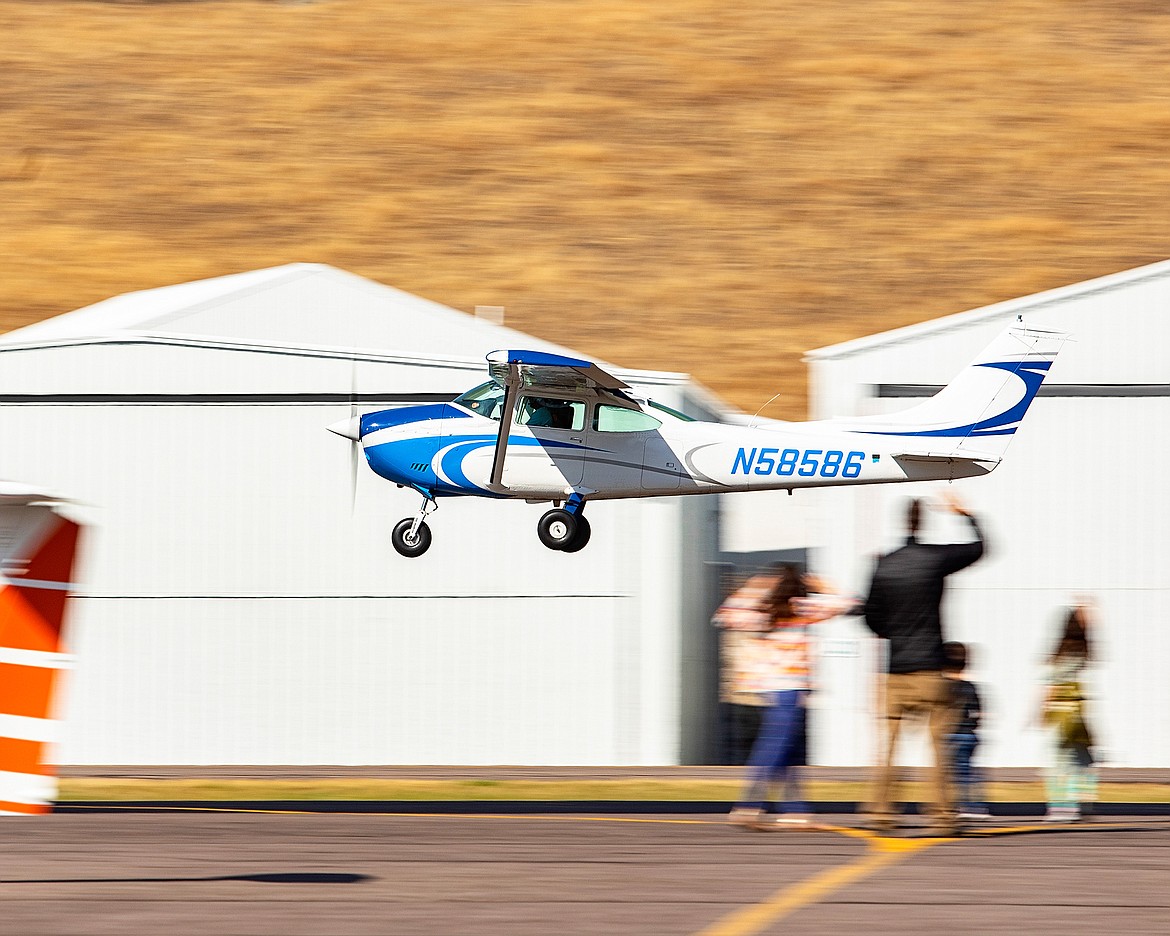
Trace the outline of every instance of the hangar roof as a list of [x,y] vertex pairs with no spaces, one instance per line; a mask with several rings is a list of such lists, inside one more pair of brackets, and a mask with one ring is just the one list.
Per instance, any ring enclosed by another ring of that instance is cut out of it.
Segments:
[[107,337],[114,333],[225,340],[237,345],[255,342],[266,346],[383,349],[395,356],[434,357],[439,349],[443,358],[465,357],[481,361],[486,353],[497,348],[522,346],[559,353],[572,353],[569,349],[466,314],[443,305],[324,264],[297,263],[129,293],[10,332],[0,338],[0,344],[57,344],[78,339]]
[[[1075,336],[1084,336],[1086,324],[1080,315],[1070,313],[1091,310],[1090,317],[1097,317],[1104,308],[1098,300],[1110,294],[1141,288],[1148,291],[1151,287],[1170,301],[1170,259],[1133,269],[951,315],[809,351],[804,358],[807,363],[848,357],[884,347],[994,322],[1010,321],[1015,315],[1023,315],[1027,323],[1038,324],[1043,322],[1072,331]],[[1108,311],[1122,310],[1144,312],[1148,303],[1126,302],[1118,308],[1111,302]],[[1164,302],[1156,303],[1157,320],[1164,319]]]
[[[380,364],[408,363],[413,365],[485,369],[485,355],[500,348],[522,348],[579,358],[579,352],[322,263],[296,263],[123,294],[0,336],[0,352],[57,349],[75,352],[107,346],[203,351],[264,353],[264,366],[249,367],[254,381],[270,380],[273,354],[306,359],[341,358]],[[731,408],[683,373],[629,370],[595,358],[597,364],[638,385],[683,385],[714,412],[725,413]],[[174,382],[196,365],[158,362],[147,368],[165,375],[140,373],[141,380]],[[141,355],[122,359],[131,370],[146,369]],[[33,378],[10,367],[12,379],[25,385]],[[107,375],[107,382],[125,382],[131,375]],[[60,368],[43,379],[61,382]],[[228,378],[215,366],[218,383]]]

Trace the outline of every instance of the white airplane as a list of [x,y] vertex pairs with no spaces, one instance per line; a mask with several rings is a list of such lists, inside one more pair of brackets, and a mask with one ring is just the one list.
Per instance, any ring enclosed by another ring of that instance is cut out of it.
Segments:
[[433,538],[425,520],[438,497],[466,495],[553,503],[536,527],[541,542],[550,549],[576,553],[590,540],[590,527],[583,510],[591,500],[833,486],[963,478],[988,474],[999,462],[1068,335],[1016,325],[1005,330],[939,394],[898,414],[806,422],[765,421],[749,426],[698,421],[645,397],[589,361],[534,351],[495,351],[487,356],[489,380],[448,403],[405,407],[352,416],[327,428],[361,446],[373,472],[424,497],[419,513],[396,524],[391,541],[401,556],[416,557],[427,551]]

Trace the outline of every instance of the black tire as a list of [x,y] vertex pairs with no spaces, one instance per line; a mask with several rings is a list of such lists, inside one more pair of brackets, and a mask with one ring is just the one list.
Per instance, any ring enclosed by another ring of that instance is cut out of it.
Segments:
[[413,558],[420,556],[428,550],[432,541],[432,535],[425,521],[419,524],[414,540],[407,539],[414,518],[408,518],[401,521],[392,529],[392,543],[396,551],[404,557]]
[[591,527],[588,521],[584,516],[579,514],[576,518],[577,522],[577,530],[572,540],[561,550],[568,553],[574,553],[579,551],[587,545],[591,536]]
[[563,550],[572,542],[578,527],[578,520],[574,515],[563,509],[554,509],[545,513],[539,521],[537,530],[539,539],[548,548],[554,550]]

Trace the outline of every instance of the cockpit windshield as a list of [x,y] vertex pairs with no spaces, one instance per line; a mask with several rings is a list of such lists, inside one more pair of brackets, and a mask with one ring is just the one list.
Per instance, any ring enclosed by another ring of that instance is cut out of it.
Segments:
[[489,380],[457,397],[453,402],[481,415],[498,421],[501,417],[501,410],[505,393],[504,387],[493,380]]
[[646,400],[650,407],[665,413],[679,420],[686,422],[693,422],[697,420],[679,411],[653,400]]

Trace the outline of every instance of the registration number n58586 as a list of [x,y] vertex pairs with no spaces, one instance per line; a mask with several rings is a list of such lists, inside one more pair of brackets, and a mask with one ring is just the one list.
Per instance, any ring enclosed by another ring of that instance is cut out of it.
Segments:
[[839,450],[757,448],[745,449],[740,447],[734,459],[731,474],[752,474],[764,476],[785,476],[858,478],[866,455],[859,451],[843,452]]

